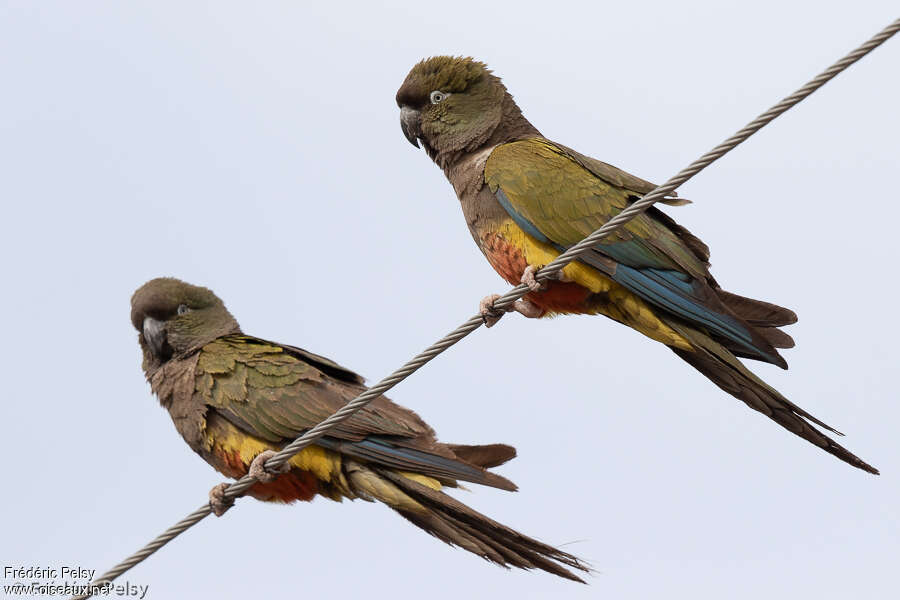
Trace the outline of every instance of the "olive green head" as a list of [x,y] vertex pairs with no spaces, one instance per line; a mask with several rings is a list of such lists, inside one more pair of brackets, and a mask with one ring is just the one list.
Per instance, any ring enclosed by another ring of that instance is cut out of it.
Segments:
[[139,342],[144,352],[144,365],[145,371],[157,368],[170,359],[183,357],[221,336],[240,332],[239,325],[220,299],[209,289],[189,284],[174,278],[157,278],[146,283],[135,292],[131,301],[131,322],[139,334]]
[[504,99],[508,97],[505,86],[484,64],[469,57],[438,56],[423,60],[412,68],[396,95],[396,101],[401,110],[401,125],[404,135],[417,148],[420,140],[430,156],[441,153],[475,150],[491,135],[502,120]]

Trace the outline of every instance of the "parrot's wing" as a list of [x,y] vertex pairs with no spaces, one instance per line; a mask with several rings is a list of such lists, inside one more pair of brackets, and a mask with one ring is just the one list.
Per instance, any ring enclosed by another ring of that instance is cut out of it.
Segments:
[[[589,168],[568,150],[542,138],[534,138],[501,145],[494,149],[485,164],[485,181],[509,215],[522,229],[543,243],[549,243],[561,251],[576,244],[620,212],[641,193],[627,186],[644,180],[623,177],[624,172],[611,167],[598,176],[600,162]],[[776,350],[750,326],[726,308],[712,287],[714,282],[707,269],[708,250],[700,241],[657,210],[638,215],[578,260],[593,266],[648,302],[691,323],[700,325],[737,345],[753,357],[786,367]],[[636,186],[645,189],[653,184],[643,183]]]
[[[524,229],[533,235],[537,231],[557,246],[566,247],[573,245],[601,226],[653,185],[598,161],[588,168],[568,150],[540,137],[500,145],[494,149],[485,164],[485,180],[512,217],[528,223]],[[617,262],[638,268],[651,268],[683,271],[696,278],[705,279],[708,275],[706,262],[672,230],[651,215],[644,214],[636,217],[602,241],[601,250]]]
[[[358,383],[340,380],[328,374],[319,361],[306,361],[307,353],[299,354],[296,348],[287,347],[244,335],[232,335],[217,339],[203,348],[198,360],[195,386],[207,404],[249,433],[273,442],[291,439],[325,419],[367,388]],[[384,398],[379,398],[331,431],[333,436],[349,440],[361,440],[370,434],[409,437],[434,434],[429,426],[413,412],[397,405]]]
[[[243,431],[276,444],[286,443],[325,419],[366,389],[356,379],[346,380],[358,376],[329,360],[294,347],[280,345],[246,335],[232,335],[220,338],[202,348],[197,362],[195,388],[208,406]],[[516,488],[510,481],[458,457],[448,446],[436,442],[433,430],[414,412],[395,404],[386,398],[379,397],[317,441],[318,445],[377,464],[424,474],[447,481],[457,479],[508,489]]]
[[[597,177],[613,186],[631,191],[641,196],[648,193],[657,187],[656,185],[633,175],[612,165],[582,154],[570,148],[554,142],[555,146]],[[672,206],[681,206],[692,203],[689,199],[677,198],[677,192],[672,192],[669,196],[657,201]]]
[[315,367],[335,379],[349,383],[361,384],[365,381],[364,377],[352,371],[325,357],[313,353],[298,347],[268,341],[257,338],[260,341],[271,345],[280,347],[290,354],[293,355],[302,361]]

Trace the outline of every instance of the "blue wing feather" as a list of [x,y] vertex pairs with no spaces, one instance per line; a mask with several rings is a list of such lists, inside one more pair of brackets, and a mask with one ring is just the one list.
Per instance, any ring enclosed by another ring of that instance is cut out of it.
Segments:
[[369,436],[361,441],[347,441],[326,437],[321,438],[315,442],[316,444],[355,458],[392,468],[411,471],[442,478],[467,481],[496,487],[496,481],[503,479],[476,466],[422,450],[406,447],[381,436]]
[[[755,342],[754,336],[744,323],[730,315],[715,310],[706,305],[694,280],[690,275],[676,270],[632,266],[648,262],[646,252],[637,245],[626,241],[613,244],[599,245],[593,252],[614,259],[618,264],[613,272],[600,260],[591,261],[591,253],[582,256],[579,260],[601,270],[612,279],[643,299],[691,323],[698,324],[739,345],[750,353],[775,364],[782,362],[777,354],[763,351]],[[551,245],[561,252],[569,248],[552,241],[534,224],[517,211],[500,187],[495,195],[499,202],[517,225],[537,240]]]

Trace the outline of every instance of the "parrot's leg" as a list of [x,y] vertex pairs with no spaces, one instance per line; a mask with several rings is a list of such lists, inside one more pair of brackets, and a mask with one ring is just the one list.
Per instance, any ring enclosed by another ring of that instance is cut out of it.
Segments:
[[513,307],[514,310],[527,318],[538,318],[544,315],[545,310],[525,298],[517,300]]
[[492,307],[493,303],[501,296],[498,294],[492,294],[482,299],[479,305],[480,312],[486,327],[492,327],[503,315],[506,312],[516,311],[528,318],[538,318],[544,314],[544,310],[526,299],[519,299],[509,308],[505,310],[499,310]]
[[265,450],[253,459],[249,467],[248,474],[263,483],[268,483],[274,480],[281,474],[290,470],[290,466],[286,463],[280,467],[278,471],[271,471],[266,469],[265,462],[277,454],[274,450]]
[[226,499],[224,492],[231,485],[227,482],[223,482],[213,487],[209,493],[209,502],[212,512],[218,517],[222,516],[234,503],[234,499]]

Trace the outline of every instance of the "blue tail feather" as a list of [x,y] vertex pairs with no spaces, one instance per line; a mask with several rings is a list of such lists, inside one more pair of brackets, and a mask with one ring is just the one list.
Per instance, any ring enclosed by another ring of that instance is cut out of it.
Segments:
[[695,292],[692,280],[684,274],[676,271],[653,269],[636,269],[619,263],[615,273],[610,277],[644,299],[667,310],[691,323],[699,323],[712,332],[734,342],[752,354],[777,362],[777,357],[768,352],[762,351],[755,342],[753,334],[742,322],[732,316],[715,311],[705,306],[694,296]]

